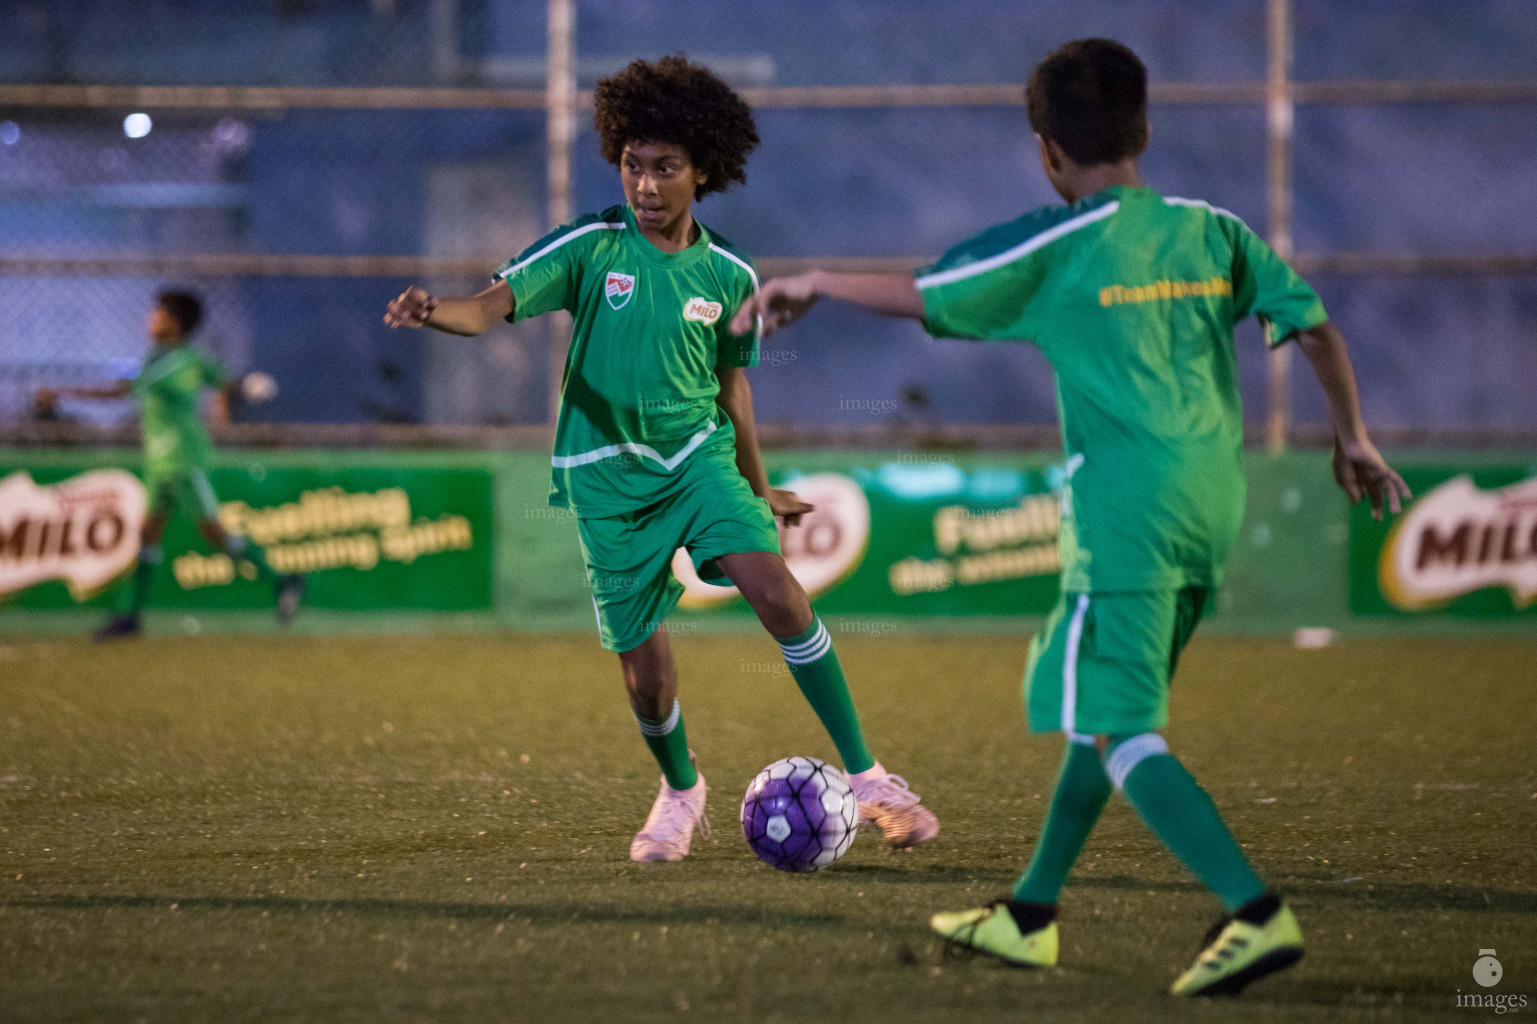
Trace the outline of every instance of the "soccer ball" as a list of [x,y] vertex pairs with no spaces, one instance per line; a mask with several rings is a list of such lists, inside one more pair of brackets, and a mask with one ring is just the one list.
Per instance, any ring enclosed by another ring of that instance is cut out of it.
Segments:
[[742,801],[741,820],[746,839],[760,859],[780,870],[801,873],[815,873],[844,856],[855,838],[858,822],[857,800],[844,772],[816,758],[796,756],[777,761],[761,771],[750,784]]
[[269,401],[276,397],[278,388],[275,380],[270,374],[260,371],[253,371],[246,374],[241,381],[241,395],[248,403],[257,404]]

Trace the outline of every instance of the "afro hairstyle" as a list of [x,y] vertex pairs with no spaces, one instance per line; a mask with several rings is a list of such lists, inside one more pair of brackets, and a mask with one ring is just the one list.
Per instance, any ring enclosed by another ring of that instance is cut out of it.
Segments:
[[599,134],[602,156],[618,168],[625,147],[632,143],[661,143],[681,146],[688,154],[693,165],[707,176],[697,190],[696,198],[746,182],[745,161],[759,141],[752,113],[746,103],[715,73],[680,56],[668,56],[654,62],[639,60],[597,83],[595,94],[595,127]]

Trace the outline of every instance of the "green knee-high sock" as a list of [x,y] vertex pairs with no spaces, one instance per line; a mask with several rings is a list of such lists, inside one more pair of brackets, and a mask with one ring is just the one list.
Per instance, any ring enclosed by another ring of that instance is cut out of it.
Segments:
[[1169,751],[1162,738],[1149,732],[1117,744],[1110,750],[1107,766],[1111,779],[1116,782],[1139,815],[1170,851],[1221,899],[1230,914],[1265,893],[1265,887],[1244,856],[1205,790]]
[[1057,783],[1046,818],[1027,869],[1014,886],[1011,897],[1018,901],[1043,904],[1055,904],[1073,866],[1112,792],[1112,786],[1099,753],[1091,743],[1074,742],[1070,740],[1067,745]]
[[155,570],[163,560],[163,550],[158,546],[141,547],[134,570],[130,577],[121,584],[117,593],[116,610],[118,614],[137,619],[145,603]]
[[658,763],[669,786],[677,790],[691,789],[698,781],[698,773],[689,756],[688,745],[679,703],[675,700],[668,718],[658,721],[636,716],[645,741]]
[[799,635],[777,639],[788,666],[799,687],[832,739],[849,774],[865,771],[874,766],[875,760],[866,743],[848,687],[829,634],[819,617],[814,616],[812,623]]
[[268,562],[262,547],[247,537],[239,536],[230,536],[226,544],[226,552],[237,564],[242,561],[250,563],[257,570],[258,578],[270,583],[277,579],[277,575]]

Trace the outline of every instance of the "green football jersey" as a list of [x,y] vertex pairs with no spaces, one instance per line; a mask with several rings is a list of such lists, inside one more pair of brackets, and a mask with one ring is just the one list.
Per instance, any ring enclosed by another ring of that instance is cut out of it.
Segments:
[[224,370],[215,360],[184,344],[170,349],[156,349],[132,383],[132,391],[141,406],[141,425],[146,469],[152,472],[174,472],[206,467],[212,456],[212,447],[207,430],[200,416],[199,399],[204,388],[223,386],[228,378]]
[[1065,207],[1044,207],[957,246],[934,265],[916,272],[928,331],[935,336],[986,340],[1019,339],[1037,343],[1053,367],[1067,464],[1061,539],[1064,590],[1078,592],[1217,585],[1243,513],[1242,416],[1233,339],[1234,324],[1253,313],[1262,318],[1271,346],[1328,319],[1319,298],[1264,242],[1232,214],[1198,201],[1163,197],[1148,189],[1117,186]]
[[677,253],[664,253],[643,237],[628,206],[616,206],[554,230],[496,271],[495,278],[509,284],[514,298],[513,322],[562,308],[573,315],[572,337],[563,375],[552,459],[551,505],[568,507],[583,517],[609,517],[650,505],[667,496],[682,476],[676,470],[703,447],[735,445],[732,424],[717,404],[719,366],[751,367],[757,363],[758,337],[732,335],[727,325],[742,302],[757,290],[757,276],[748,257],[701,225],[697,242]]

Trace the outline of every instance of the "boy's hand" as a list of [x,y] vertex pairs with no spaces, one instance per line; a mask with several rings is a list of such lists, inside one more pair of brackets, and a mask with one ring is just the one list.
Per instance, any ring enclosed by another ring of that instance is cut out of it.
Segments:
[[782,519],[787,527],[798,526],[802,516],[814,510],[814,506],[803,501],[793,492],[780,489],[770,489],[766,499],[774,516]]
[[384,322],[392,328],[405,327],[420,328],[430,319],[437,306],[437,300],[424,289],[418,286],[412,286],[388,304]]
[[1345,442],[1336,434],[1333,448],[1332,467],[1335,479],[1346,493],[1353,506],[1364,497],[1370,498],[1373,519],[1382,520],[1384,507],[1393,514],[1400,514],[1403,500],[1412,499],[1412,493],[1400,475],[1393,470],[1369,440]]
[[772,279],[756,294],[743,303],[731,321],[730,328],[734,334],[743,335],[751,332],[756,318],[762,317],[762,337],[767,337],[803,316],[815,303],[819,296],[814,286],[814,273]]

